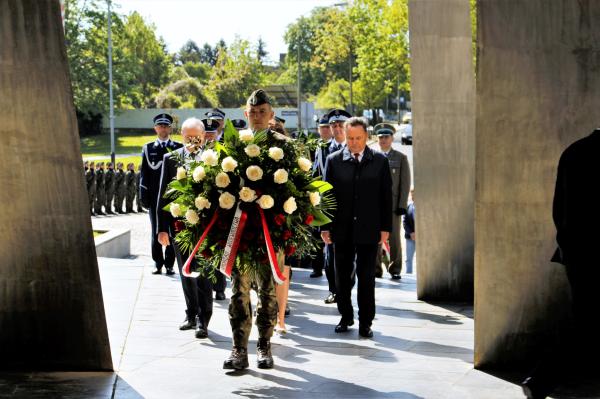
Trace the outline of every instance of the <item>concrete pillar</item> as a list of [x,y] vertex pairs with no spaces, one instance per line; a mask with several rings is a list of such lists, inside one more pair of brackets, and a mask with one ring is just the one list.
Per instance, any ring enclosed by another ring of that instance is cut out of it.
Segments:
[[410,0],[409,5],[409,22],[410,26],[412,103],[414,142],[414,183],[415,189],[418,273],[417,286],[418,298],[429,300],[473,300],[473,239],[475,144],[475,87],[469,0]]
[[477,149],[475,236],[475,366],[482,367],[515,366],[532,359],[545,341],[545,334],[554,331],[566,317],[569,304],[567,284],[563,266],[549,262],[555,248],[555,231],[552,220],[552,201],[557,165],[561,152],[573,141],[587,135],[599,124],[600,94],[600,31],[594,27],[600,18],[600,3],[591,1],[506,0],[501,1],[481,0],[478,4]]
[[0,128],[2,167],[0,173],[0,367],[8,369],[110,370],[112,365],[99,276],[83,174],[83,170],[58,0],[0,0],[0,109],[2,113]]

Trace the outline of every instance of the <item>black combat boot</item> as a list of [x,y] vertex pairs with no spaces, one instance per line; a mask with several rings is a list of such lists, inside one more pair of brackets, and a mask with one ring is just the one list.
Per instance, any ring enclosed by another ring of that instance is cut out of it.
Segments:
[[247,350],[246,348],[238,347],[234,347],[228,359],[225,360],[223,364],[223,369],[236,370],[242,370],[249,367],[248,359]]
[[274,364],[273,358],[271,353],[271,349],[270,340],[263,338],[259,338],[257,345],[257,367],[263,369],[268,369],[273,368]]

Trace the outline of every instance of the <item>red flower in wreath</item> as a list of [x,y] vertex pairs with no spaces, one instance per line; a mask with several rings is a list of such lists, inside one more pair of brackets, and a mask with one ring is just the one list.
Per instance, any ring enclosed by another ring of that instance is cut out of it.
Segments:
[[285,254],[286,256],[290,256],[294,254],[296,251],[296,247],[292,245],[291,245],[285,248]]
[[285,224],[285,216],[281,214],[277,214],[274,219],[274,222],[279,226],[283,225],[284,222]]
[[286,241],[292,237],[292,232],[288,230],[285,230],[282,235],[283,240]]
[[174,223],[174,230],[177,234],[178,233],[185,229],[185,224],[184,222],[180,220],[176,220]]
[[314,216],[312,214],[308,214],[305,219],[304,222],[306,225],[310,225],[314,220]]

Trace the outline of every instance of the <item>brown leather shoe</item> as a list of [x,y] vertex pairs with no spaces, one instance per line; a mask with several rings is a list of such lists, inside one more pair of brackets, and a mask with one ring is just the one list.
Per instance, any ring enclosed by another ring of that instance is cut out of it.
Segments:
[[257,345],[257,367],[261,369],[268,369],[273,368],[274,364],[273,358],[271,353],[271,349],[270,340],[263,338],[259,338]]
[[246,348],[238,347],[234,347],[228,359],[225,360],[223,364],[223,369],[236,370],[242,370],[249,367],[248,359],[247,350]]

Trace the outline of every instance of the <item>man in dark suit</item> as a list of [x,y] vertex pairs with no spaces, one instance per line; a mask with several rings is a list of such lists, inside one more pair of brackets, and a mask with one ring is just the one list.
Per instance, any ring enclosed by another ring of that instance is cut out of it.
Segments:
[[544,398],[552,392],[558,381],[569,369],[580,368],[582,372],[587,373],[597,381],[598,369],[597,361],[600,351],[597,334],[597,315],[600,302],[597,292],[600,278],[600,253],[598,249],[598,227],[600,223],[600,194],[597,186],[600,179],[600,129],[596,129],[589,135],[571,144],[563,153],[559,161],[553,203],[553,219],[556,227],[558,247],[551,261],[564,265],[571,289],[572,303],[575,327],[561,343],[554,345],[549,359],[544,359],[529,378],[523,382],[523,390],[528,398]]
[[[182,125],[182,136],[186,145],[170,153],[164,155],[161,173],[157,209],[158,241],[165,246],[173,245],[177,259],[186,305],[186,317],[179,330],[186,330],[195,328],[195,338],[206,338],[208,334],[208,326],[213,312],[212,289],[212,283],[207,277],[201,276],[195,278],[182,276],[182,268],[189,256],[189,252],[182,252],[174,241],[174,237],[178,231],[171,214],[162,209],[170,202],[164,196],[167,186],[177,175],[177,167],[182,166],[181,161],[192,159],[199,160],[203,149],[193,141],[203,142],[205,129],[202,121],[195,118],[189,118]],[[197,266],[195,259],[191,265],[191,270],[195,270]]]
[[139,195],[143,206],[149,209],[149,215],[152,229],[151,232],[151,239],[152,257],[155,263],[155,270],[152,274],[161,274],[163,265],[168,275],[174,274],[173,267],[175,260],[175,253],[172,245],[166,246],[164,253],[162,245],[158,242],[156,234],[157,230],[156,212],[157,200],[159,192],[159,187],[161,170],[164,154],[182,147],[182,144],[174,141],[169,138],[172,130],[173,117],[168,114],[162,113],[154,117],[154,129],[157,134],[157,139],[144,145],[142,151],[142,161],[140,173],[140,190]]
[[343,316],[334,330],[339,333],[348,331],[348,327],[354,324],[354,315],[351,298],[352,284],[355,263],[358,282],[357,294],[359,310],[359,335],[370,339],[373,335],[371,327],[375,314],[375,258],[377,254],[378,244],[386,241],[392,228],[392,182],[388,160],[382,153],[375,152],[366,146],[368,136],[366,120],[354,116],[344,122],[347,147],[328,156],[326,165],[325,180],[333,185],[333,191],[337,204],[332,223],[323,227],[321,234],[323,241],[329,245],[334,244],[338,311]]

